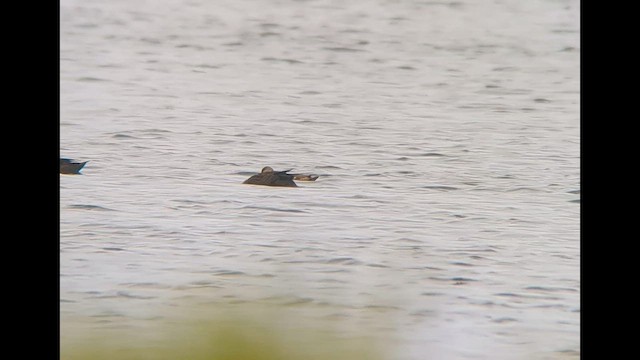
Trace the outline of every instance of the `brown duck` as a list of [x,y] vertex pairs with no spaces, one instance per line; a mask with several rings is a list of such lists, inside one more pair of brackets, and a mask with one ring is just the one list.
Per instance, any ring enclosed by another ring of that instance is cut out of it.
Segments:
[[74,160],[65,158],[60,158],[60,173],[63,174],[81,174],[80,171],[85,165],[88,161],[80,162],[75,162]]
[[291,170],[279,171],[274,171],[271,167],[267,166],[262,169],[260,174],[257,174],[252,176],[243,182],[243,184],[263,185],[268,186],[296,187],[298,187],[294,181],[294,175],[287,173]]

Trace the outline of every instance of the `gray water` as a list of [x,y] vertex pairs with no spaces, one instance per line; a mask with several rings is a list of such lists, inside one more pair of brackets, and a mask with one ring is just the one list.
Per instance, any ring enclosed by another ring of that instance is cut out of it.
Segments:
[[[169,316],[165,310],[185,299],[201,304],[268,301],[298,309],[300,318],[339,316],[350,332],[362,331],[390,345],[389,359],[551,359],[579,357],[580,298],[579,257],[580,170],[579,165],[579,0],[345,1],[313,0],[174,0],[134,1],[60,0],[60,156],[89,161],[81,176],[60,175],[60,286],[61,342],[70,343],[75,329],[121,326],[122,331]],[[298,188],[274,188],[241,184],[265,165],[321,175],[316,182],[300,182]]]

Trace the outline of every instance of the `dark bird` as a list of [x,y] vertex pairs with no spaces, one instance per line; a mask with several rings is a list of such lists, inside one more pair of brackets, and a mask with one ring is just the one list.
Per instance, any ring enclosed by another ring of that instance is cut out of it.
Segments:
[[80,162],[75,162],[74,160],[65,158],[60,158],[60,173],[63,174],[81,174],[80,171],[85,165],[88,161]]
[[298,187],[294,181],[294,175],[287,173],[291,170],[279,171],[274,171],[271,167],[267,166],[262,169],[260,174],[257,174],[252,176],[243,182],[243,184],[263,185],[268,186]]

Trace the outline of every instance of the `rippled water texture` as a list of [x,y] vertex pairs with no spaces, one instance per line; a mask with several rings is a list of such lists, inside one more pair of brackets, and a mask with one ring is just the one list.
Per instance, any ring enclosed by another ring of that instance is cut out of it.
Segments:
[[[199,304],[268,302],[295,309],[300,321],[340,319],[346,334],[364,332],[390,345],[389,359],[498,359],[554,359],[579,357],[579,213],[580,209],[579,134],[579,0],[390,1],[192,0],[124,1],[62,0],[60,14],[61,156],[88,162],[81,175],[60,175],[61,342],[67,352],[80,329],[117,328],[123,333],[168,317],[185,300]],[[299,188],[273,188],[241,184],[267,164],[278,170],[320,174],[316,182],[299,182]]]

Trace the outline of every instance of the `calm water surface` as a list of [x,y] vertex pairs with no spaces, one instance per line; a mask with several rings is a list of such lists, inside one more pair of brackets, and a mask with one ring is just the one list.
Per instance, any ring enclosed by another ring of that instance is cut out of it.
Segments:
[[[203,1],[193,0],[130,1],[62,0],[60,11],[61,156],[89,161],[81,176],[60,175],[60,306],[63,353],[80,329],[118,327],[123,332],[164,319],[185,299],[198,304],[267,302],[295,308],[301,320],[340,318],[346,334],[362,331],[390,345],[389,359],[550,359],[579,358],[580,342],[579,214],[580,210],[579,126],[579,0],[348,1],[236,0]],[[240,183],[265,166],[319,174],[318,181],[301,183],[299,188],[275,188],[245,185]]]

